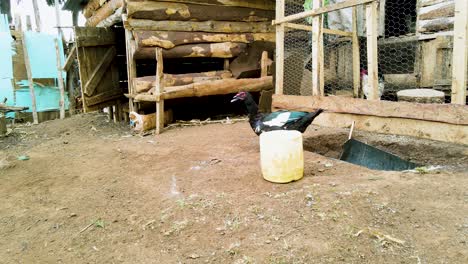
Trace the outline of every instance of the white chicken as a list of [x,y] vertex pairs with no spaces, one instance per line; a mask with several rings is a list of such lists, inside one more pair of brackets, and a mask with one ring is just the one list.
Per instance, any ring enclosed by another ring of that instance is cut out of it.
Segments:
[[[368,98],[370,93],[370,89],[368,83],[368,74],[367,70],[363,69],[361,71],[361,86],[365,97]],[[378,96],[380,99],[384,91],[385,85],[384,81],[384,77],[379,70],[378,83]]]

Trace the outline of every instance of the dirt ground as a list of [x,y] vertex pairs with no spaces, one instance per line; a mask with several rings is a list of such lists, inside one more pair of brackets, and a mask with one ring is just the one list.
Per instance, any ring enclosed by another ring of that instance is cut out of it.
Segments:
[[[300,181],[288,184],[274,184],[263,180],[260,169],[258,139],[246,122],[170,129],[158,137],[133,135],[127,127],[107,122],[105,115],[85,114],[59,121],[46,122],[36,126],[20,126],[8,137],[0,139],[0,263],[468,263],[468,147],[400,137],[357,133],[357,138],[378,145],[409,159],[442,168],[433,171],[407,172],[390,172],[374,171],[336,160],[346,137],[347,130],[328,129],[311,126],[305,134],[305,177]],[[29,161],[17,160],[20,155],[28,155]]]

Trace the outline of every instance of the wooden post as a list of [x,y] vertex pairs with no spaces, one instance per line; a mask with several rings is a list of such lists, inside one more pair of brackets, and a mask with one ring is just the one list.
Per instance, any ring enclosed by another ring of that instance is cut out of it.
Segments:
[[266,77],[268,74],[268,68],[267,64],[268,60],[268,53],[267,51],[263,51],[262,53],[261,60],[260,65],[261,63],[261,77]]
[[55,0],[54,7],[55,5],[56,20],[56,24],[59,37],[62,38],[63,34],[61,27],[60,11],[60,7],[59,0]]
[[161,99],[161,95],[164,91],[163,82],[163,62],[162,49],[160,48],[156,48],[156,59],[157,63],[156,76],[156,80],[155,93],[157,98],[156,105],[156,117],[157,115],[156,124],[156,134],[160,134],[162,131],[164,127],[164,101],[165,100]]
[[379,87],[378,78],[378,45],[377,41],[378,33],[378,2],[372,2],[366,6],[366,10],[367,44],[368,70],[368,76],[369,96],[368,100],[380,100],[378,91]]
[[451,103],[466,105],[467,87],[467,82],[468,78],[467,73],[468,69],[468,0],[456,0],[455,7],[454,37],[453,56],[452,90]]
[[36,31],[39,32],[41,31],[41,23],[40,12],[38,7],[37,0],[32,0],[34,12],[36,25]]
[[56,59],[58,75],[58,82],[60,93],[60,98],[59,102],[60,110],[60,119],[64,119],[65,117],[65,97],[64,86],[64,82],[62,74],[63,74],[62,70],[60,54],[60,51],[58,39],[55,39]]
[[[127,67],[128,83],[128,90],[129,94],[135,94],[134,85],[133,86],[133,81],[136,77],[136,65],[133,57],[134,49],[132,34],[130,30],[125,28],[126,50]],[[134,103],[132,98],[129,98],[129,110],[130,112],[135,111],[136,113],[137,109],[135,107]],[[126,20],[126,16],[123,16],[123,19]]]
[[353,33],[352,41],[353,59],[353,88],[354,86],[353,94],[355,98],[359,98],[360,80],[360,50],[358,34],[357,12],[357,7],[353,7],[352,13]]
[[223,67],[225,71],[228,71],[230,66],[230,62],[228,58],[227,58],[225,59],[224,60],[224,67]]
[[[318,16],[313,16],[312,21],[312,94],[317,96],[321,94],[320,89],[321,91],[320,84],[320,50],[321,44],[320,46],[321,22],[321,15],[316,15]],[[313,10],[320,8],[321,4],[321,0],[313,0]]]
[[26,43],[25,36],[23,33],[22,39],[23,51],[24,55],[25,65],[27,72],[31,101],[31,107],[33,119],[33,124],[39,124],[38,117],[36,106],[36,100],[34,88],[33,78],[32,74],[30,61],[28,53]]
[[32,31],[32,27],[31,18],[28,14],[26,17],[26,30],[28,31]]
[[123,113],[122,105],[119,99],[118,101],[117,99],[116,103],[116,107],[115,105],[116,109],[115,111],[116,113],[116,122],[118,123],[122,122],[122,111]]
[[[320,20],[319,41],[319,66],[320,64],[319,71],[319,80],[320,94],[321,96],[325,96],[325,80],[324,59],[324,49],[323,34],[324,14],[320,15]],[[326,5],[325,4],[325,0],[322,0],[321,5],[322,6]]]
[[[276,45],[275,68],[275,94],[283,94],[284,70],[284,52],[285,28],[284,24],[276,25]],[[276,20],[284,18],[285,4],[285,0],[276,0]]]

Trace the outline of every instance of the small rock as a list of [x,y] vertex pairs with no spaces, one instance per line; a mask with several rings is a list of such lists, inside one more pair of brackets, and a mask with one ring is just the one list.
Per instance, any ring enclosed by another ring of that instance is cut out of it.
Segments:
[[19,155],[17,159],[19,160],[26,161],[30,159],[30,157],[26,155],[21,155],[20,157]]
[[336,184],[338,183],[332,182],[328,184],[331,185],[329,186],[335,187],[339,184]]
[[333,164],[329,163],[326,163],[324,166],[328,168],[333,167]]
[[267,240],[266,239],[265,244],[271,244],[272,241],[271,240]]
[[317,170],[320,172],[324,172],[325,170],[326,169],[321,169],[323,168]]
[[70,142],[66,141],[63,141],[63,144],[68,144]]
[[200,255],[196,254],[192,254],[188,257],[192,259],[196,259],[200,258]]
[[75,217],[78,215],[76,213],[72,213],[68,216],[71,218],[71,217]]

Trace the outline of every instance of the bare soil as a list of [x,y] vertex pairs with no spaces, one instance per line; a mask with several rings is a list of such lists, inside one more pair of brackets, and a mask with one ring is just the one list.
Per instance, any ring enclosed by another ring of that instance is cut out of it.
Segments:
[[[357,138],[422,164],[443,166],[439,170],[415,172],[392,172],[374,171],[337,160],[342,146],[348,131],[311,126],[304,135],[306,153],[305,176],[302,180],[288,184],[274,184],[263,180],[260,169],[258,139],[246,122],[171,129],[159,136],[134,136],[126,126],[109,123],[104,115],[86,114],[33,126],[20,126],[8,137],[0,139],[0,263],[468,263],[468,147],[402,137],[357,133]],[[16,158],[22,155],[28,155],[30,160],[22,161]]]

